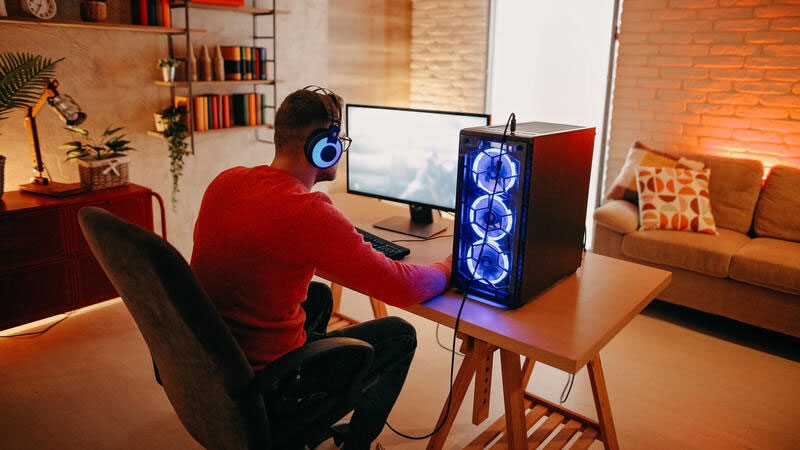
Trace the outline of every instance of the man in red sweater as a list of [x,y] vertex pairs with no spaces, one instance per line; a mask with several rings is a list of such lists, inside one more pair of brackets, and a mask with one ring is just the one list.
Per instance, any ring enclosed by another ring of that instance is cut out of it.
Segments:
[[378,383],[363,394],[354,411],[344,449],[369,449],[371,442],[379,435],[403,385],[416,347],[415,329],[398,316],[364,322],[326,335],[325,330],[331,312],[332,298],[328,286],[311,280],[315,274],[395,306],[411,305],[438,295],[449,286],[450,259],[430,265],[414,265],[397,262],[372,249],[325,193],[310,191],[315,183],[335,179],[339,158],[349,142],[338,136],[343,102],[339,96],[324,88],[309,87],[290,94],[282,103],[275,115],[275,157],[272,164],[249,168],[237,167],[224,171],[213,180],[205,192],[196,223],[191,265],[255,370],[261,369],[274,360],[311,340],[332,336],[344,336],[365,340],[376,349],[371,372],[380,374]]

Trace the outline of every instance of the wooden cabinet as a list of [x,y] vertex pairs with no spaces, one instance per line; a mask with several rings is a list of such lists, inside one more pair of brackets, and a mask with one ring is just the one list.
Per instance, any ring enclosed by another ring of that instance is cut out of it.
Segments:
[[153,196],[160,202],[160,197],[149,189],[131,184],[123,187],[90,192],[72,197],[58,199],[15,191],[5,192],[0,199],[0,329],[4,329],[116,297],[116,292],[91,253],[78,224],[77,211],[84,206],[97,206],[108,210],[118,216],[153,231]]

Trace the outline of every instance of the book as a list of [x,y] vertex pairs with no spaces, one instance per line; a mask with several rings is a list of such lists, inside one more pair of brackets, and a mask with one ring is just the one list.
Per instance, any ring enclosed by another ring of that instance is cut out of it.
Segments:
[[158,26],[157,13],[157,0],[142,0],[146,2],[147,12],[147,25],[152,26]]
[[237,46],[220,46],[220,51],[223,57],[224,63],[225,80],[242,80],[241,73],[242,75],[242,66],[241,47]]
[[243,59],[245,63],[243,68],[244,70],[242,80],[252,80],[253,68],[253,62],[252,51],[251,47],[242,47],[242,54],[244,55]]
[[255,93],[248,93],[247,96],[248,116],[248,120],[247,125],[253,126],[257,124],[256,96]]
[[222,128],[229,128],[231,125],[231,116],[230,99],[230,95],[223,95],[222,98]]
[[258,58],[260,65],[260,69],[258,73],[259,77],[258,78],[262,80],[268,80],[267,59],[267,49],[264,47],[257,47],[259,58]]
[[172,27],[171,16],[170,0],[160,0],[160,4],[162,12],[162,20],[160,25],[166,27]]

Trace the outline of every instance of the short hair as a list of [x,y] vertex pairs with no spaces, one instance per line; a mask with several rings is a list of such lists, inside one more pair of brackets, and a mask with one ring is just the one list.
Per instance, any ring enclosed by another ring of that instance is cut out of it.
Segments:
[[333,100],[327,94],[306,89],[300,89],[287,96],[281,104],[275,115],[275,128],[274,137],[275,145],[282,147],[294,141],[304,144],[310,133],[309,128],[327,127],[333,119],[338,118],[341,122],[341,109],[342,101],[340,97],[334,94],[339,105],[334,104]]

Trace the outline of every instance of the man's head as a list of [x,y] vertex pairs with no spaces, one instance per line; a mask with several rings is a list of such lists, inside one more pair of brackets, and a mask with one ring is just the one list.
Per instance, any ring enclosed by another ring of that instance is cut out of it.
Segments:
[[[341,97],[325,89],[313,87],[298,90],[287,96],[276,112],[274,137],[276,149],[276,157],[288,159],[298,164],[305,162],[313,166],[312,158],[306,158],[306,147],[312,134],[321,129],[328,130],[331,125],[340,126],[342,113],[341,109],[343,104]],[[335,179],[338,162],[324,169],[316,166],[319,170],[316,181],[329,181]],[[323,149],[327,147],[327,139],[323,139],[317,149]],[[330,153],[327,152],[324,159],[330,162]],[[335,144],[340,145],[337,139]]]

